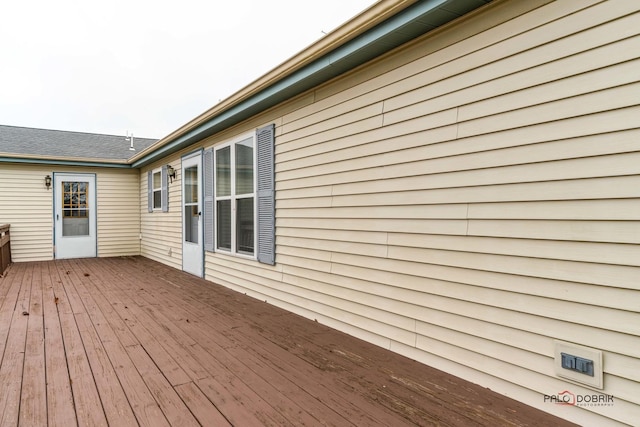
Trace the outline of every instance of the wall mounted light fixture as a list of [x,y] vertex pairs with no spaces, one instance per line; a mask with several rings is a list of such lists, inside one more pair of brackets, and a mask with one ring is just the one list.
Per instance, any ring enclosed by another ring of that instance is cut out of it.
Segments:
[[176,172],[174,168],[170,165],[167,165],[166,168],[167,172],[167,176],[171,178],[170,182],[172,183],[174,178],[176,178]]
[[52,179],[50,175],[46,175],[44,179],[45,181],[45,185],[48,191],[50,189],[52,181]]

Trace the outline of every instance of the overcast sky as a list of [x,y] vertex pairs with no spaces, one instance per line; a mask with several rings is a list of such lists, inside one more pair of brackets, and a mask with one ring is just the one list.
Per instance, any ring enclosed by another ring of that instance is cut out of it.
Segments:
[[375,0],[125,0],[11,0],[0,4],[0,124],[8,125],[123,135],[128,131],[139,137],[161,138],[272,69],[371,5]]

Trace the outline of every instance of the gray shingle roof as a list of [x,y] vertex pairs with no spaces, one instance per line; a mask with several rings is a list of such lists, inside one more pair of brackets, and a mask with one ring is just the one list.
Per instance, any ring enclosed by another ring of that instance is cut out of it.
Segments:
[[64,157],[89,159],[126,160],[158,140],[154,139],[134,137],[134,145],[135,151],[130,150],[130,142],[121,136],[53,130],[21,127],[0,125],[0,153],[31,155],[46,157]]

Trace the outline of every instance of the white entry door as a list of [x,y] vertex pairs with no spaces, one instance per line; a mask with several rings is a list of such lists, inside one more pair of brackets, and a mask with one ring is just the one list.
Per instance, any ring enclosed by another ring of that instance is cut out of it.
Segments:
[[182,159],[182,208],[183,238],[183,270],[203,278],[203,264],[204,260],[203,241],[202,206],[202,166],[201,153]]
[[96,257],[97,253],[96,228],[96,179],[94,174],[82,174],[54,173],[54,203],[55,259],[90,257]]

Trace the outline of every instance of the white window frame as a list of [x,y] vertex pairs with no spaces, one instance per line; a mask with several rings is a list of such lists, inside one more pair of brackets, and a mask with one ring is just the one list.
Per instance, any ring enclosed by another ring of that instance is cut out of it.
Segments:
[[[151,170],[151,181],[152,185],[151,194],[153,211],[162,211],[162,196],[163,198],[162,191],[162,167]],[[160,176],[160,185],[158,188],[154,187],[155,183],[154,177],[157,172]],[[155,206],[155,195],[157,191],[160,195],[159,202],[159,206]]]
[[[216,252],[252,260],[257,260],[257,223],[258,219],[257,206],[257,152],[255,132],[249,132],[212,147],[214,155],[213,161],[214,167],[213,173],[214,179],[214,196],[213,200],[214,204],[213,208],[214,222],[214,247]],[[253,177],[253,192],[236,197],[236,165],[235,158],[236,152],[234,148],[236,143],[249,139],[250,137],[252,141],[253,153],[252,159]],[[236,200],[244,198],[253,198],[253,254],[238,252],[237,247]],[[221,200],[231,200],[231,250],[218,247],[217,230],[218,220],[217,203]],[[226,148],[230,146],[230,174],[231,188],[230,195],[219,197],[216,190],[217,184],[217,158],[219,150]]]

